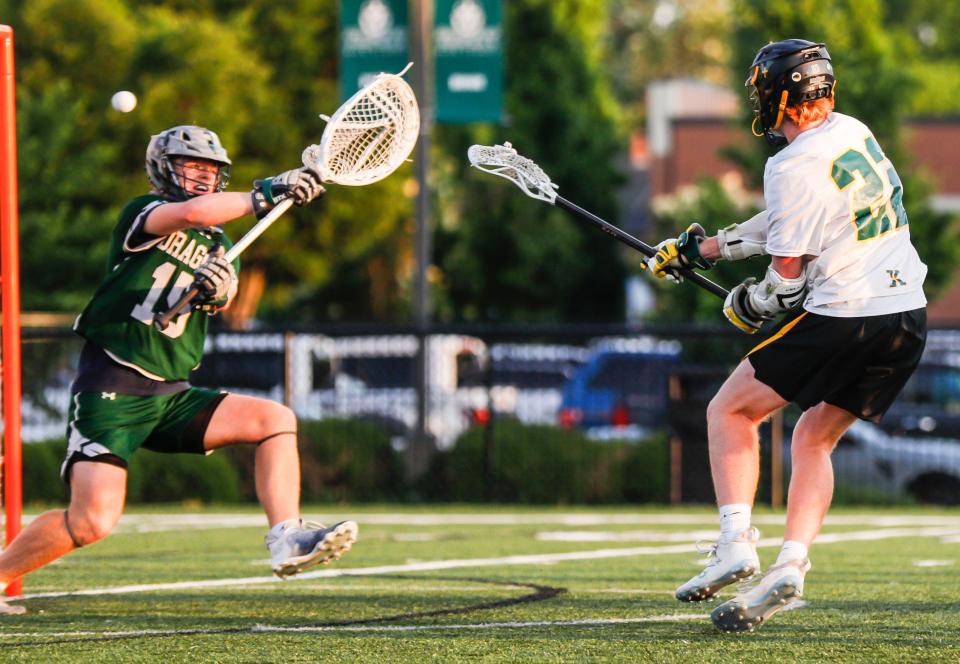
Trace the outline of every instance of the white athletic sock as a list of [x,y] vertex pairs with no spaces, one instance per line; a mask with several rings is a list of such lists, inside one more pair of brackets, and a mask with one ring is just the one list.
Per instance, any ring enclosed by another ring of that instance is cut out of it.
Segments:
[[732,540],[741,532],[750,526],[752,506],[748,504],[729,504],[720,506],[719,510],[720,514],[721,541],[728,542]]
[[803,543],[793,540],[785,540],[782,546],[780,552],[774,565],[779,565],[792,560],[802,560],[808,557],[808,549]]
[[300,519],[289,519],[278,523],[273,526],[268,533],[268,537],[272,539],[277,537],[286,529],[290,527],[298,527],[300,524]]

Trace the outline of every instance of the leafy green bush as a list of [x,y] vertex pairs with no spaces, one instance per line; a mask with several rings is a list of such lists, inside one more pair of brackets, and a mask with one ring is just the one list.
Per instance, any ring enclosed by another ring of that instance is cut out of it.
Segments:
[[206,502],[237,502],[241,497],[237,471],[225,455],[217,454],[206,456],[191,454],[160,454],[140,449],[130,460],[128,472],[127,502],[166,502],[194,499]]
[[[127,502],[164,502],[195,499],[207,502],[237,502],[240,494],[237,472],[224,455],[201,456],[197,455],[167,455],[141,450],[130,460],[127,487]],[[58,475],[65,455],[66,445],[62,439],[23,445],[23,490],[25,503],[66,503],[68,499],[67,488]]]
[[399,454],[392,448],[389,434],[380,425],[360,419],[329,419],[320,421],[301,422],[299,441],[301,459],[302,501],[376,501],[396,499],[404,493],[403,469]]
[[62,439],[25,444],[22,447],[23,497],[24,503],[65,503],[67,499],[67,488],[59,476],[60,466],[65,456],[66,444]]
[[[666,500],[667,455],[665,438],[661,436],[637,444],[620,441],[600,442],[588,439],[582,432],[547,426],[528,426],[511,419],[498,419],[493,432],[494,456],[491,498],[498,502],[535,503],[609,503]],[[486,493],[484,473],[484,428],[474,428],[463,435],[449,453],[439,456],[424,491],[428,498],[470,502],[484,500]]]

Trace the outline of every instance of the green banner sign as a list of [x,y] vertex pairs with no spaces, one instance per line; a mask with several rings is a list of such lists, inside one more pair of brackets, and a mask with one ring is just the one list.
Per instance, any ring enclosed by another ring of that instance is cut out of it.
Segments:
[[340,9],[340,94],[342,103],[381,72],[398,73],[408,64],[408,0],[341,0]]
[[502,116],[502,0],[436,0],[434,33],[436,86],[436,118],[438,122],[457,123],[480,121],[499,122]]

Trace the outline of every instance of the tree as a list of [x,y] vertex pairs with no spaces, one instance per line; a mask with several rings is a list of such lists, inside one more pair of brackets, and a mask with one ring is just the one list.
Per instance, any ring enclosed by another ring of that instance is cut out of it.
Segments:
[[510,139],[519,150],[542,166],[567,197],[611,220],[616,211],[615,195],[620,179],[614,165],[622,144],[616,108],[604,67],[603,39],[606,28],[606,3],[599,0],[526,0],[505,3],[506,59],[507,81],[505,101],[509,127],[502,130],[488,125],[439,128],[437,153],[438,223],[435,248],[438,317],[456,320],[615,320],[622,317],[624,268],[617,244],[603,234],[581,226],[560,211],[529,199],[507,183],[471,173],[464,156],[470,143],[492,143]]
[[[324,126],[317,114],[336,110],[336,4],[295,0],[278,13],[275,3],[259,0],[241,4],[220,0],[197,2],[129,2],[125,0],[6,0],[3,4],[17,33],[20,169],[25,307],[79,312],[102,275],[109,235],[123,201],[148,189],[143,168],[144,150],[151,134],[175,124],[202,124],[216,130],[234,159],[231,190],[248,189],[253,179],[298,166],[303,147],[319,141]],[[380,259],[408,241],[412,205],[404,190],[407,167],[377,186],[336,189],[325,201],[290,213],[244,253],[239,313],[246,318],[256,313],[262,294],[266,313],[297,307],[299,317],[313,321],[327,315],[312,298],[356,265],[369,277],[355,298],[357,315],[387,317],[402,294],[393,273],[382,268]],[[109,98],[118,89],[132,89],[140,99],[135,113],[119,114],[109,108]],[[237,237],[252,225],[253,218],[229,224],[230,236]]]
[[729,85],[731,71],[729,65],[732,53],[731,28],[733,18],[728,0],[611,0],[610,68],[617,97],[630,109],[634,124],[642,120],[645,103],[643,94],[650,82],[660,79],[692,77],[719,85]]

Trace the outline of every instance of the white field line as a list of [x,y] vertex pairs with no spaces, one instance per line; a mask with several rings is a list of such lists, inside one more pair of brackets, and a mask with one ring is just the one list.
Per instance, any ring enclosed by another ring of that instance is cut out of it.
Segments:
[[[691,547],[689,543],[675,545],[604,549],[559,553],[518,555],[493,558],[456,559],[417,562],[399,565],[388,565],[357,568],[341,568],[308,572],[293,577],[289,582],[311,579],[351,576],[365,576],[482,567],[499,567],[509,565],[538,565],[583,560],[590,560],[676,553],[688,553]],[[283,582],[272,576],[262,576],[151,584],[142,584],[68,591],[38,593],[23,595],[20,599],[26,599],[119,594],[276,583]],[[870,541],[896,538],[919,537],[935,537],[957,534],[957,528],[908,528],[859,531],[822,535],[817,540],[817,544],[855,541]],[[757,543],[761,547],[781,546],[782,538],[764,538]]]
[[[315,519],[325,523],[338,521],[348,516],[364,525],[413,527],[436,526],[495,526],[552,525],[576,527],[582,526],[645,525],[717,525],[717,516],[709,514],[665,514],[578,514],[574,513],[534,514],[499,513],[495,514],[423,514],[379,513],[351,515],[320,514]],[[255,514],[205,513],[201,514],[136,514],[123,516],[114,532],[120,533],[219,528],[267,527],[264,515]],[[868,526],[877,527],[960,526],[960,516],[904,515],[844,515],[827,515],[825,526]],[[752,522],[757,525],[784,525],[785,515],[755,515]],[[25,524],[35,517],[24,517]]]
[[674,596],[674,590],[670,589],[655,590],[651,589],[627,588],[589,588],[587,589],[579,589],[572,594],[578,595],[595,594],[641,595],[653,595]]
[[628,542],[632,541],[655,542],[694,542],[698,540],[715,540],[718,534],[716,530],[675,531],[671,532],[657,531],[595,531],[566,530],[562,531],[541,531],[536,534],[536,539],[542,541],[587,542]]
[[[561,621],[492,622],[467,624],[385,625],[302,626],[296,627],[261,625],[254,625],[249,628],[249,633],[364,632],[452,631],[457,630],[518,629],[541,627],[596,626],[705,620],[708,616],[698,614],[673,614],[630,618],[588,619]],[[34,632],[0,633],[0,639],[35,638],[64,638],[90,636],[109,638],[148,636],[166,636],[182,634],[195,634],[218,633],[217,629],[199,629],[195,630],[144,630],[116,631]]]
[[953,560],[913,560],[913,566],[918,567],[937,567],[950,566],[954,565],[955,561]]
[[342,631],[361,632],[368,631],[391,632],[445,630],[469,630],[568,626],[598,626],[626,624],[704,620],[709,616],[701,614],[670,614],[672,615],[650,616],[633,618],[589,619],[558,621],[490,622],[486,623],[466,624],[399,625],[372,625],[368,626],[354,625],[339,627],[334,626],[302,627],[287,627],[257,626],[251,631],[258,632],[305,632]]

